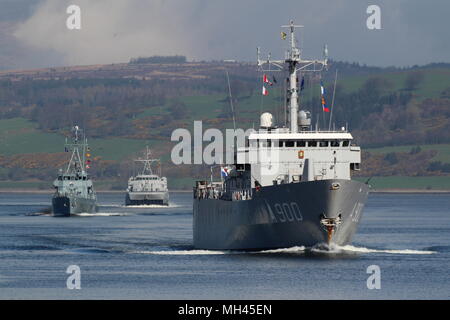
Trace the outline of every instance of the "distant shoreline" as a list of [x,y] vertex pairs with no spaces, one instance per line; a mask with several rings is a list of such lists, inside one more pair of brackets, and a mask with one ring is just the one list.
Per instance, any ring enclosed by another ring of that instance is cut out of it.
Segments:
[[[445,194],[450,193],[450,189],[437,189],[433,190],[419,189],[374,189],[369,191],[372,193],[387,193],[416,194],[420,193],[427,194]],[[0,193],[18,193],[39,194],[52,194],[53,190],[24,189],[23,189],[0,189]],[[117,193],[117,194],[127,192],[124,190],[97,190],[97,193]],[[191,193],[193,190],[170,190],[170,192],[177,193]]]

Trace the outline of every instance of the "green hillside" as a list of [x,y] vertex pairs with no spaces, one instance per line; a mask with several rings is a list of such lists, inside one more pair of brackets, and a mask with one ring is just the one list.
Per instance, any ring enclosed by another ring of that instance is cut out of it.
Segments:
[[[64,141],[74,123],[84,124],[93,156],[98,158],[91,171],[103,188],[122,188],[130,171],[130,160],[147,145],[163,160],[163,168],[172,188],[189,188],[193,178],[209,176],[209,168],[205,166],[175,166],[169,161],[173,144],[169,139],[175,128],[191,129],[195,120],[203,120],[203,129],[212,128],[224,129],[233,127],[225,69],[229,72],[237,127],[245,129],[258,126],[261,112],[272,112],[276,124],[283,125],[285,117],[284,102],[285,90],[283,74],[276,74],[278,81],[268,88],[269,96],[262,97],[260,77],[252,64],[187,63],[182,65],[135,65],[105,66],[101,69],[108,74],[103,77],[98,74],[98,67],[85,68],[83,72],[70,68],[38,73],[27,72],[12,74],[14,82],[5,75],[0,79],[0,183],[0,188],[15,186],[43,187],[64,159]],[[392,188],[447,189],[450,175],[450,65],[444,64],[410,68],[375,68],[337,62],[334,67],[340,69],[332,121],[339,127],[348,125],[358,144],[362,145],[364,162],[360,176],[374,175],[373,184],[377,189]],[[313,124],[318,123],[322,128],[327,127],[330,114],[322,113],[319,97],[320,79],[304,75],[307,84],[300,94],[301,105],[312,112]],[[333,66],[324,76],[323,80],[327,89],[326,101],[331,105],[334,71]],[[385,176],[387,171],[393,174],[399,169],[405,173],[398,177]],[[142,76],[144,71],[151,75],[145,80]]]
[[[417,145],[423,150],[432,150],[437,152],[436,156],[431,159],[434,161],[439,161],[447,163],[450,163],[450,144],[432,144],[428,145]],[[378,148],[369,148],[364,150],[371,153],[380,154],[387,154],[395,152],[403,152],[407,153],[411,151],[411,149],[418,146],[406,145],[408,146],[402,145],[404,146],[393,146]]]
[[[64,151],[65,137],[59,134],[53,133],[46,133],[37,129],[35,124],[23,118],[14,118],[12,119],[4,119],[0,120],[0,155],[15,155],[35,153],[56,153]],[[154,145],[154,141],[143,141],[132,139],[114,138],[108,139],[89,139],[88,141],[94,156],[99,156],[106,160],[120,161],[142,149],[147,145],[151,146]]]
[[[423,74],[423,80],[413,92],[418,97],[421,99],[439,97],[443,91],[450,87],[450,69],[426,68],[415,71]],[[405,79],[411,74],[412,70],[407,70],[401,71],[383,73],[374,76],[388,80],[392,85],[389,89],[390,92],[400,91],[405,89]],[[358,91],[368,79],[375,75],[363,75],[361,76],[345,76],[339,80],[339,85],[343,88],[346,93]]]

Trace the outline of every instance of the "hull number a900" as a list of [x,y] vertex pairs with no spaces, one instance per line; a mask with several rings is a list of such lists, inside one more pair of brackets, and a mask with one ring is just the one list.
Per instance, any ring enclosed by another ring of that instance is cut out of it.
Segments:
[[279,223],[288,222],[292,222],[296,221],[300,222],[304,220],[300,210],[299,205],[295,202],[291,202],[289,203],[285,202],[279,203],[275,203],[272,205],[266,202],[269,214],[273,222],[281,222]]

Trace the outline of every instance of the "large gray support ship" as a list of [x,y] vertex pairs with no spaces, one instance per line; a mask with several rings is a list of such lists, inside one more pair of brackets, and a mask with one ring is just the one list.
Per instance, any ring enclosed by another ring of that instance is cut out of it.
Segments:
[[[353,138],[346,128],[325,131],[312,127],[310,113],[299,109],[299,94],[298,75],[307,72],[321,72],[327,65],[327,48],[322,60],[303,60],[295,39],[295,26],[291,20],[290,25],[284,27],[290,28],[290,47],[284,60],[260,60],[258,51],[258,66],[265,72],[277,70],[289,72],[289,87],[287,100],[289,112],[286,124],[280,127],[274,126],[271,113],[261,114],[261,124],[259,129],[246,136],[245,143],[238,143],[234,150],[234,162],[222,167],[222,178],[220,182],[206,181],[197,181],[194,190],[193,217],[193,233],[194,247],[203,249],[242,250],[280,248],[296,246],[312,246],[318,243],[334,243],[340,245],[348,244],[356,231],[369,191],[368,185],[351,179],[351,172],[359,170],[361,159],[360,148],[352,143]],[[282,37],[286,38],[287,34],[282,32]]]
[[[159,159],[150,159],[150,151],[147,146],[146,159],[138,159],[134,162],[143,163],[143,168],[141,173],[129,178],[125,202],[126,206],[135,205],[162,205],[169,206],[169,192],[167,186],[167,177],[161,177],[161,164]],[[157,163],[159,168],[159,175],[154,173],[151,167],[152,163]]]
[[66,143],[65,148],[67,152],[71,151],[71,157],[65,171],[60,169],[58,176],[53,183],[55,190],[52,200],[52,211],[54,216],[70,216],[71,214],[86,213],[93,213],[97,212],[97,200],[92,181],[87,172],[90,166],[90,152],[87,140],[84,136],[80,139],[81,131],[77,125],[73,129],[74,136],[71,143]]

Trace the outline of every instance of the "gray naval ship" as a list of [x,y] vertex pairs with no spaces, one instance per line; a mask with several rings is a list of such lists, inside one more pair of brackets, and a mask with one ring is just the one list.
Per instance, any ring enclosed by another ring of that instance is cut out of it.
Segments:
[[[151,153],[147,146],[145,159],[138,159],[134,161],[143,164],[143,168],[141,173],[135,176],[129,178],[125,202],[126,206],[135,205],[169,205],[169,192],[167,186],[167,181],[166,177],[161,177],[161,163],[159,159],[151,159],[150,157]],[[151,167],[152,163],[157,163],[159,168],[159,174],[154,173]]]
[[[300,109],[298,76],[307,72],[320,72],[327,67],[328,50],[325,45],[323,60],[303,60],[295,39],[295,24],[291,21],[290,25],[284,26],[290,29],[290,45],[284,60],[260,60],[258,47],[258,66],[262,72],[287,71],[289,87],[287,94],[288,113],[285,126],[274,127],[272,115],[268,113],[261,114],[261,126],[245,137],[245,144],[234,147],[234,162],[222,167],[222,181],[197,181],[194,190],[193,213],[193,240],[195,248],[224,250],[237,249],[242,250],[284,248],[299,246],[313,246],[320,243],[343,245],[348,244],[356,231],[369,191],[369,185],[350,179],[352,172],[360,169],[361,149],[352,142],[353,138],[346,128],[323,131],[311,125],[311,116],[309,112]],[[281,38],[286,38],[287,34],[283,32]]]
[[90,166],[90,152],[87,140],[84,136],[80,137],[82,131],[77,125],[73,129],[73,137],[71,143],[68,143],[66,138],[65,151],[72,153],[67,167],[65,171],[60,169],[58,176],[53,183],[55,190],[52,200],[52,211],[54,216],[70,216],[71,214],[86,213],[93,213],[97,212],[97,200],[92,181],[87,172]]

